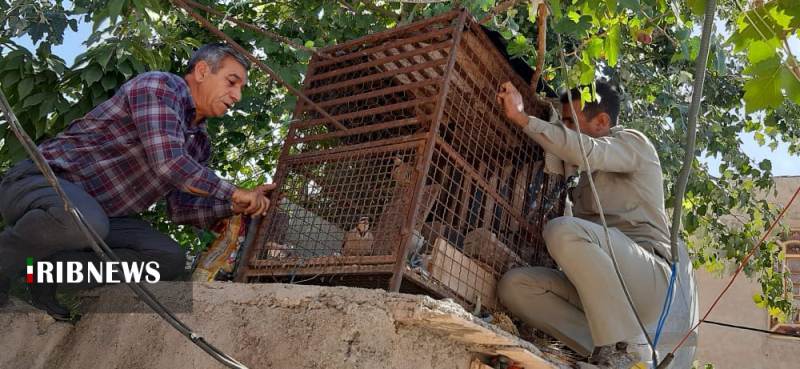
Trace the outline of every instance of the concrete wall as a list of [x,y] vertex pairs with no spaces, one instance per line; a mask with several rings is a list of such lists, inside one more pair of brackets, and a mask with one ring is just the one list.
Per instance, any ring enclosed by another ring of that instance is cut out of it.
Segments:
[[[701,325],[696,359],[700,364],[711,363],[718,369],[793,369],[800,368],[800,338],[784,337],[707,324]],[[754,280],[750,280],[742,275],[736,281],[707,319],[720,322],[762,329],[769,329],[768,313],[754,304],[753,296],[760,292],[760,285]],[[699,269],[696,274],[700,300],[701,317],[731,277],[729,274],[715,275]],[[778,192],[777,197],[770,193],[766,196],[780,206],[785,205],[800,185],[800,177],[775,177]],[[787,212],[783,222],[791,228],[800,230],[800,199],[798,199]]]
[[[797,369],[800,365],[800,338],[783,337],[707,324],[702,324],[700,330],[696,359],[700,364],[711,363],[718,369]],[[766,311],[756,306],[751,297],[760,291],[759,283],[740,276],[707,319],[713,321],[763,329],[769,329],[768,315]],[[704,313],[728,281],[729,275],[723,278],[701,270],[696,272],[700,300],[701,314]]]
[[[473,360],[487,354],[502,354],[521,364],[524,369],[570,368],[558,358],[542,353],[534,346],[477,319],[454,302],[434,300],[424,296],[389,293],[383,290],[274,284],[195,283],[190,294],[183,293],[190,287],[180,282],[161,282],[149,288],[165,302],[179,295],[177,304],[192,302],[192,307],[176,315],[214,345],[254,369],[471,369]],[[0,368],[53,369],[129,369],[224,368],[151,312],[124,286],[112,286],[88,291],[81,296],[83,317],[77,324],[58,323],[43,313],[15,299],[11,306],[0,309]]]

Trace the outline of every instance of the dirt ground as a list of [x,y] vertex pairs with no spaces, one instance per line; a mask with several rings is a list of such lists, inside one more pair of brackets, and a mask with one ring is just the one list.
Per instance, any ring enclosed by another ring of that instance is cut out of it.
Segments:
[[[392,308],[398,306],[431,305],[431,299],[419,296],[393,294],[380,290],[271,284],[204,283],[193,285],[194,305],[190,313],[178,313],[178,317],[213,344],[251,368],[279,368],[283,369],[324,368],[468,369],[473,355],[469,346],[422,327],[395,322]],[[109,313],[96,310],[144,305],[123,285],[91,291],[83,318],[75,325],[54,322],[51,318],[17,301],[0,313],[0,327],[4,327],[0,340],[0,368],[123,368],[128,369],[223,368],[153,313]],[[177,284],[163,283],[156,287],[159,295],[169,295],[171,288],[185,288]]]

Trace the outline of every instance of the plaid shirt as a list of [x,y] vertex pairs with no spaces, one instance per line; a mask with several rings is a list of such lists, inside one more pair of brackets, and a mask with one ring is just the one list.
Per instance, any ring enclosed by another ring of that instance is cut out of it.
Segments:
[[[147,72],[139,75],[124,84],[114,96],[96,107],[84,117],[73,121],[67,129],[39,146],[42,153],[59,176],[80,186],[96,199],[110,217],[126,216],[141,212],[166,195],[169,215],[174,222],[209,228],[219,219],[231,215],[230,199],[236,187],[216,176],[207,166],[211,152],[210,140],[205,129],[205,120],[194,126],[195,106],[186,83],[180,76],[162,72]],[[195,196],[192,192],[208,193],[208,197]]]

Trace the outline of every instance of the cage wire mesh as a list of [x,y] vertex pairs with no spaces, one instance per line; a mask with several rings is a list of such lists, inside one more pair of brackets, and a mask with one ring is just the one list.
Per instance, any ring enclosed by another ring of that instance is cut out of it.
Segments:
[[526,265],[552,265],[540,234],[544,221],[562,214],[564,195],[561,177],[545,174],[542,149],[504,118],[495,98],[501,83],[510,79],[526,98],[526,112],[546,118],[550,110],[512,69],[472,17],[460,10],[438,16],[321,50],[331,57],[311,59],[303,92],[345,126],[340,130],[308,105],[298,102],[274,179],[280,189],[272,195],[273,206],[260,224],[247,251],[242,280],[253,282],[290,282],[388,288],[392,278],[401,280],[400,291],[454,298],[468,308],[477,304],[490,309],[499,309],[494,286],[509,268]]

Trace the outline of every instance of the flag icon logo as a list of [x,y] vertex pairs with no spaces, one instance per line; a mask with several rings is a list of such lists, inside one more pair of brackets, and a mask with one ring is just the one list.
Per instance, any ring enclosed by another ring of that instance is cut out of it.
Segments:
[[30,284],[34,282],[33,257],[27,257],[26,262],[26,283]]

